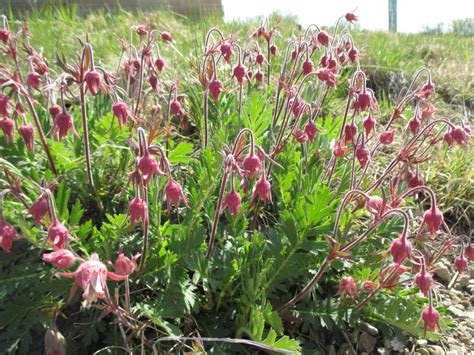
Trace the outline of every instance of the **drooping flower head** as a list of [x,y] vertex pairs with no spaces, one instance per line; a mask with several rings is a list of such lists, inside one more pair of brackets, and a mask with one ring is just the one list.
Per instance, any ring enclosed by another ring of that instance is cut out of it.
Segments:
[[148,214],[147,209],[147,205],[145,201],[140,198],[141,197],[136,196],[130,203],[128,211],[132,225],[136,222],[140,220],[141,220],[143,224],[145,221],[146,223]]
[[1,218],[0,219],[0,243],[4,252],[9,253],[14,239],[16,238],[16,235],[15,228]]
[[35,221],[35,223],[40,224],[43,217],[44,216],[48,213],[48,201],[46,195],[42,194],[31,206],[28,211],[33,217]]
[[138,254],[130,258],[124,255],[125,254],[121,251],[118,256],[114,264],[114,269],[116,273],[116,274],[121,275],[128,276],[132,273],[138,269],[137,266],[136,261],[140,255]]
[[19,127],[18,130],[21,137],[22,137],[29,152],[32,152],[34,147],[34,127],[30,124],[26,124],[24,125]]
[[352,298],[356,296],[358,294],[356,281],[350,276],[346,276],[341,278],[338,292],[337,291],[336,296],[342,296],[340,297],[346,296]]
[[440,316],[439,312],[433,307],[431,301],[429,305],[423,312],[422,315],[422,319],[424,323],[424,331],[423,336],[426,336],[427,330],[431,331],[429,332],[433,332],[438,328],[441,332],[441,328],[439,324]]
[[167,202],[167,207],[169,211],[171,208],[171,204],[173,204],[174,205],[176,209],[178,209],[180,202],[181,199],[187,208],[188,207],[189,207],[188,201],[182,190],[182,189],[181,185],[177,182],[171,179],[170,179],[165,186],[165,191]]
[[42,260],[51,264],[59,269],[63,269],[70,268],[74,263],[76,259],[74,255],[70,250],[66,249],[59,249],[50,253],[46,253],[42,255]]
[[266,179],[265,174],[262,174],[260,178],[255,184],[253,193],[252,198],[252,200],[258,197],[264,202],[268,200],[271,200],[271,186],[270,182]]
[[53,221],[51,225],[48,230],[47,238],[50,244],[56,249],[62,249],[66,247],[68,240],[72,240],[74,239],[70,234],[68,230],[57,218],[53,218]]
[[231,215],[231,216],[235,217],[239,212],[242,206],[241,202],[241,198],[238,192],[234,190],[232,190],[226,195],[224,204],[223,209],[227,208],[227,209]]

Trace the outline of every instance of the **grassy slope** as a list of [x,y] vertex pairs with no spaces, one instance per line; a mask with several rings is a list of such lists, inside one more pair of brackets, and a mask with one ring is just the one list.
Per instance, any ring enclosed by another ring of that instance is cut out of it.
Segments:
[[[389,107],[389,103],[406,84],[413,72],[420,67],[427,66],[432,71],[438,94],[436,104],[439,116],[456,114],[463,115],[474,109],[474,59],[469,49],[474,47],[473,38],[449,35],[397,34],[361,31],[355,30],[353,34],[356,45],[361,53],[362,67],[367,73],[372,85],[378,93],[382,117],[386,113],[384,109]],[[95,49],[96,59],[103,62],[106,67],[113,68],[117,60],[120,47],[117,38],[128,36],[130,26],[142,23],[147,24],[151,27],[171,32],[175,38],[175,49],[166,51],[166,60],[171,63],[168,70],[175,70],[176,78],[185,83],[196,78],[196,66],[201,54],[205,34],[210,27],[218,27],[226,34],[234,34],[240,39],[245,38],[257,27],[258,21],[225,23],[221,19],[211,18],[199,21],[192,21],[176,17],[162,12],[133,14],[125,12],[110,13],[105,11],[92,14],[85,18],[78,17],[74,8],[46,9],[42,14],[33,14],[29,21],[29,26],[33,35],[33,41],[37,48],[42,48],[47,58],[54,58],[55,52],[69,52],[77,50],[76,36],[84,37],[87,33]],[[451,212],[452,223],[461,223],[464,229],[470,226],[470,222],[474,217],[473,201],[474,193],[472,188],[474,176],[472,149],[449,151],[439,151],[435,159],[431,161],[426,180],[442,196],[441,207]],[[287,38],[298,26],[293,18],[284,18],[274,15],[272,22],[277,24],[283,39]],[[283,40],[279,39],[279,48],[284,48]]]

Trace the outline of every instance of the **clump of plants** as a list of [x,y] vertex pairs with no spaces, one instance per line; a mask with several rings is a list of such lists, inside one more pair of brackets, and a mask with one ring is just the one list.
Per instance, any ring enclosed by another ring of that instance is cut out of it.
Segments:
[[[14,27],[4,18],[0,35],[3,64],[0,70],[1,185],[0,204],[1,275],[0,344],[2,351],[26,353],[44,345],[48,353],[85,352],[107,349],[133,351],[246,351],[258,349],[279,352],[322,349],[332,334],[366,321],[390,324],[387,336],[435,337],[445,329],[437,304],[437,285],[432,275],[438,261],[449,252],[457,251],[454,266],[459,273],[467,272],[474,250],[467,237],[453,234],[439,210],[434,192],[424,183],[422,166],[434,149],[459,149],[468,145],[472,132],[461,118],[438,117],[431,101],[436,89],[428,68],[419,69],[394,103],[391,117],[381,117],[374,92],[369,87],[349,28],[358,18],[349,12],[328,32],[314,24],[289,38],[279,39],[277,27],[266,21],[249,36],[226,35],[214,27],[206,34],[201,54],[195,61],[195,77],[171,77],[166,54],[179,48],[170,32],[147,25],[132,26],[128,39],[120,39],[121,48],[115,68],[94,58],[93,39],[79,39],[77,53],[59,54],[53,61],[34,47],[26,22]],[[43,334],[45,342],[32,341]]]

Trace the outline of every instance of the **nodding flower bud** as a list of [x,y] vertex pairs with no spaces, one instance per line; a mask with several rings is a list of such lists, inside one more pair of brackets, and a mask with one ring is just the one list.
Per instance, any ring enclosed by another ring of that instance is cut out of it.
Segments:
[[350,122],[352,123],[346,125],[344,128],[344,130],[345,134],[344,139],[346,143],[349,142],[352,144],[354,143],[354,138],[356,137],[358,129],[354,122]]
[[250,179],[253,179],[256,173],[260,172],[262,168],[262,165],[260,160],[258,156],[253,153],[251,153],[244,159],[243,163],[243,167],[245,171],[248,175]]
[[239,62],[233,69],[233,75],[237,80],[239,84],[242,84],[244,79],[246,75],[246,68]]
[[396,132],[396,130],[394,127],[393,129],[381,133],[379,137],[379,141],[381,144],[388,145],[392,143]]
[[347,152],[349,149],[349,148],[345,146],[345,141],[344,143],[341,139],[340,141],[338,141],[333,149],[333,155],[337,158],[343,157]]
[[53,105],[49,107],[49,112],[54,122],[55,117],[62,111],[62,110],[61,106],[57,105],[58,104],[53,104]]
[[408,180],[408,185],[411,189],[412,188],[420,186],[424,186],[424,182],[422,178],[417,175],[412,175]]
[[225,62],[228,63],[230,62],[230,58],[232,54],[232,47],[231,43],[227,41],[223,41],[220,46],[220,48],[219,46],[221,54],[223,57]]
[[428,99],[435,94],[435,85],[429,80],[422,86],[421,90],[417,95],[417,96],[422,98],[423,99]]
[[312,61],[309,59],[307,59],[307,60],[303,62],[302,67],[303,74],[306,75],[310,74],[314,70]]
[[5,95],[2,93],[0,93],[0,115],[5,117],[9,115],[10,107],[10,100],[9,96]]
[[130,203],[128,211],[129,216],[130,214],[131,225],[140,220],[144,223],[147,221],[147,205],[145,201],[136,196]]
[[147,151],[144,155],[140,160],[138,166],[138,167],[141,172],[143,176],[144,181],[144,185],[148,185],[148,184],[155,173],[159,176],[163,174],[163,173],[159,167],[158,163],[154,157]]
[[265,60],[263,53],[259,51],[256,56],[255,58],[256,62],[258,65],[262,65],[264,61],[264,58]]
[[465,251],[465,255],[470,261],[474,261],[474,247],[470,244],[465,248],[464,253]]
[[139,36],[143,36],[147,35],[148,31],[147,30],[147,26],[143,24],[141,24],[136,27],[136,32]]
[[346,13],[345,17],[346,21],[353,23],[358,21],[358,16],[357,16],[354,14],[350,12],[351,13]]
[[70,131],[70,128],[77,137],[77,133],[74,127],[73,122],[72,116],[67,113],[68,112],[63,111],[62,112],[56,115],[54,121],[53,129],[53,133],[56,137],[56,138],[60,140],[67,136],[69,129]]
[[5,28],[1,28],[0,31],[0,40],[5,44],[7,44],[8,41],[11,33],[6,29]]
[[54,218],[52,223],[48,231],[47,238],[51,245],[56,249],[64,249],[67,244],[67,241],[73,239],[68,230],[57,218]]
[[42,219],[48,212],[49,211],[48,206],[48,201],[46,195],[41,195],[31,206],[28,211],[33,217],[35,221],[35,223],[40,224]]
[[48,355],[66,355],[66,340],[64,337],[59,331],[56,326],[54,326],[46,331],[45,336],[45,353]]
[[422,319],[424,323],[424,331],[423,336],[426,336],[427,330],[431,331],[429,332],[433,332],[438,328],[441,332],[441,328],[439,324],[440,316],[440,315],[437,310],[432,307],[431,301],[429,305],[423,312],[422,315]]
[[465,145],[467,144],[469,140],[468,135],[463,127],[459,126],[456,126],[455,128],[451,130],[451,135],[452,139],[458,144],[461,145]]
[[300,143],[305,143],[308,139],[308,138],[304,130],[302,129],[297,129],[293,134],[294,138]]
[[264,203],[267,200],[271,200],[271,186],[270,182],[266,179],[265,174],[262,174],[260,178],[256,183],[254,187],[253,196],[252,194],[252,199],[254,199],[258,196]]
[[309,120],[304,127],[304,130],[308,138],[311,143],[314,143],[316,134],[317,132],[317,128],[314,122],[315,121]]
[[171,42],[173,39],[172,35],[168,32],[164,31],[162,32],[160,32],[161,37],[163,41],[167,42]]
[[0,218],[0,243],[4,252],[9,253],[14,239],[15,239],[16,235],[15,228],[11,225],[5,221]]
[[369,112],[366,118],[364,119],[363,124],[364,127],[367,135],[369,135],[374,128],[375,126],[375,120],[373,115],[372,112],[369,111]]
[[260,84],[263,83],[263,72],[260,71],[260,69],[258,69],[255,75],[255,78],[256,82]]
[[117,102],[113,104],[112,109],[114,116],[116,116],[118,120],[119,125],[120,129],[122,126],[127,124],[127,120],[129,117],[134,121],[136,121],[134,116],[131,112],[127,104],[123,102],[119,101],[117,101]]
[[464,254],[464,251],[462,251],[460,255],[455,258],[454,265],[456,269],[459,273],[462,273],[468,269],[468,261]]
[[447,132],[444,134],[443,139],[444,141],[449,147],[453,145],[454,141],[452,135],[452,130],[450,127]]
[[368,280],[367,280],[362,283],[362,289],[365,291],[370,292],[374,290],[377,286],[377,284],[372,281]]
[[412,252],[412,247],[411,243],[407,240],[407,238],[405,234],[403,234],[403,235],[396,239],[392,242],[390,251],[392,255],[394,263],[400,264],[404,262],[405,260],[409,258]]
[[296,48],[292,51],[291,55],[291,59],[292,61],[296,60],[296,59],[298,55],[298,49]]
[[105,91],[101,84],[100,77],[99,73],[94,70],[89,70],[91,71],[87,72],[84,79],[87,86],[88,91],[90,91],[93,96],[96,96],[99,88],[104,91]]
[[327,65],[328,60],[328,56],[329,55],[325,54],[320,57],[319,63],[322,67],[326,67]]
[[209,83],[209,85],[208,87],[214,102],[217,102],[219,97],[220,93],[224,91],[222,82],[216,77]]
[[367,210],[374,216],[375,220],[376,219],[380,218],[382,214],[389,210],[384,201],[381,197],[377,196],[372,196],[367,200],[366,205]]
[[22,126],[18,129],[20,135],[23,139],[29,152],[32,152],[34,147],[34,128],[31,124],[27,124]]
[[353,298],[358,294],[356,282],[351,276],[346,276],[341,278],[338,291],[335,296],[342,296],[340,297],[347,296]]
[[137,255],[131,258],[131,259],[126,256],[125,256],[123,252],[120,252],[114,264],[114,269],[116,274],[119,275],[128,276],[132,273],[138,269],[136,262],[136,261],[139,256],[140,255]]
[[164,190],[165,190],[166,197],[167,203],[167,208],[170,212],[172,203],[175,207],[177,209],[179,208],[180,200],[182,200],[186,207],[189,207],[188,201],[182,190],[182,189],[181,185],[177,182],[173,180],[170,179],[165,186]]
[[164,68],[166,63],[164,59],[162,57],[158,57],[155,62],[155,65],[158,71],[161,72],[162,72]]
[[274,56],[278,55],[278,49],[276,45],[275,44],[271,44],[270,49],[270,53]]
[[365,168],[369,160],[370,153],[369,153],[368,149],[364,146],[358,146],[356,150],[356,157],[358,160],[362,168]]
[[430,290],[433,286],[434,282],[432,273],[426,271],[424,264],[421,269],[415,276],[415,283],[424,296],[428,298]]
[[70,250],[66,249],[60,249],[50,253],[46,253],[42,255],[42,260],[53,265],[54,266],[59,269],[63,269],[70,268],[74,263],[76,259],[74,255]]
[[4,138],[7,143],[10,143],[14,141],[14,121],[7,117],[4,117],[0,122],[0,127],[2,130],[4,134]]
[[329,43],[329,35],[324,31],[320,31],[319,33],[318,31],[317,38],[316,36],[318,42],[322,44],[324,47],[328,47]]
[[424,215],[422,223],[420,227],[420,230],[423,225],[427,224],[432,239],[434,239],[441,226],[443,222],[443,214],[433,203],[433,206],[424,213]]
[[153,92],[155,93],[159,93],[160,91],[160,87],[158,86],[159,82],[158,77],[152,73],[149,78],[149,82]]
[[225,200],[225,205],[224,203],[223,209],[227,208],[228,212],[234,217],[238,214],[242,206],[241,202],[241,198],[239,194],[239,193],[234,190],[232,190],[226,195]]
[[356,61],[358,57],[358,51],[355,47],[351,47],[351,48],[348,52],[348,56],[350,60],[352,63],[356,62]]
[[172,100],[170,104],[170,110],[175,117],[180,116],[183,112],[183,110],[180,102],[179,102],[176,98]]
[[356,110],[360,110],[361,112],[366,111],[370,104],[371,99],[368,92],[364,89],[357,97],[357,99],[354,105],[354,107]]
[[410,120],[408,123],[408,125],[413,134],[416,135],[418,132],[421,126],[421,122],[417,115],[414,115]]
[[40,74],[34,71],[33,71],[29,73],[27,77],[27,83],[30,88],[38,90],[40,86],[41,82],[41,78]]
[[329,87],[334,88],[336,87],[336,78],[334,73],[331,69],[325,68],[316,71],[316,75],[318,79],[326,83]]

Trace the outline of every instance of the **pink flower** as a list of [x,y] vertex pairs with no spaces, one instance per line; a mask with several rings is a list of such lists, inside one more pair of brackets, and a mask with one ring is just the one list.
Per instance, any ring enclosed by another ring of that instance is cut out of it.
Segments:
[[77,132],[73,124],[73,120],[71,115],[64,111],[62,111],[62,112],[56,115],[54,120],[53,133],[56,137],[56,138],[60,140],[67,136],[68,131],[71,129],[74,135],[78,136]]
[[68,240],[72,240],[74,239],[70,234],[67,228],[56,218],[54,218],[52,223],[48,231],[47,238],[52,246],[56,249],[64,249],[66,245]]
[[314,70],[312,61],[309,59],[307,59],[302,65],[302,70],[304,75],[308,75],[310,73]]
[[299,143],[305,143],[308,139],[308,138],[304,130],[302,129],[297,129],[294,133],[293,135],[295,138]]
[[183,112],[183,110],[180,102],[176,99],[175,99],[171,101],[170,105],[170,109],[171,113],[175,116],[178,116],[182,114]]
[[364,146],[358,146],[356,150],[356,157],[358,160],[362,168],[365,168],[369,160],[370,153],[369,153],[368,149]]
[[304,128],[304,130],[309,139],[311,143],[314,143],[316,134],[317,132],[317,128],[314,122],[315,121],[309,120],[306,124]]
[[428,298],[430,289],[433,287],[434,283],[433,277],[432,273],[426,271],[425,265],[422,265],[420,272],[418,272],[415,276],[415,282],[419,289],[424,295],[424,296]]
[[382,132],[379,137],[379,141],[381,144],[388,145],[392,143],[396,132],[396,130],[395,128],[388,131]]
[[132,225],[136,222],[140,220],[144,223],[147,221],[147,206],[146,202],[141,199],[137,196],[130,202],[130,203],[128,211]]
[[172,35],[168,32],[164,31],[163,30],[160,34],[163,41],[167,42],[171,42],[173,39]]
[[427,104],[429,105],[424,106],[422,112],[421,118],[424,119],[428,119],[432,117],[437,111],[437,109],[431,104]]
[[474,248],[470,243],[465,249],[465,254],[470,261],[474,261]]
[[224,58],[225,62],[228,63],[230,62],[230,58],[232,54],[232,47],[231,43],[227,41],[223,41],[220,46],[220,50],[221,54]]
[[358,15],[357,17],[354,13],[350,12],[348,13],[346,13],[345,18],[347,21],[353,23],[358,21]]
[[360,112],[366,111],[370,104],[370,97],[366,90],[364,89],[357,97],[357,99],[355,103],[355,107],[356,109],[362,111]]
[[263,71],[262,73],[259,67],[255,75],[255,78],[256,82],[260,84],[263,83]]
[[463,273],[464,271],[468,270],[468,261],[466,258],[463,251],[461,254],[455,258],[454,265],[456,269],[459,273]]
[[209,91],[215,103],[216,101],[217,103],[220,93],[223,92],[223,85],[221,81],[216,77],[209,83]]
[[223,209],[227,208],[231,216],[235,217],[239,212],[242,206],[241,203],[241,198],[239,194],[234,190],[232,190],[226,195],[225,200],[225,205],[224,203]]
[[15,228],[13,226],[1,219],[0,220],[0,243],[2,246],[3,250],[7,253],[9,253],[12,245],[12,243],[16,236]]
[[256,173],[260,172],[262,168],[261,162],[257,155],[253,154],[255,153],[251,153],[244,159],[243,163],[243,167],[250,179],[253,179]]
[[112,109],[114,116],[117,117],[120,129],[121,127],[127,123],[127,119],[130,118],[135,122],[136,122],[136,118],[131,112],[127,104],[123,102],[119,101],[118,101],[113,104]]
[[404,273],[411,269],[400,264],[394,263],[381,272],[382,283],[381,281],[383,287],[389,289],[394,287],[397,284],[399,277]]
[[161,89],[158,84],[159,84],[159,81],[157,76],[152,73],[149,78],[149,82],[153,92],[155,93],[159,93]]
[[351,298],[352,298],[358,294],[357,287],[355,280],[351,277],[350,276],[346,276],[341,278],[338,293],[337,291],[336,296],[342,296],[340,297],[347,296]]
[[257,64],[261,66],[263,64],[264,60],[265,59],[263,54],[259,51],[256,56],[255,59]]
[[27,83],[30,88],[38,90],[40,86],[41,82],[41,78],[40,74],[34,71],[33,71],[29,73],[27,77]]
[[370,110],[366,118],[364,119],[363,124],[364,127],[367,135],[369,135],[374,128],[375,126],[375,120],[372,113],[371,114]]
[[415,115],[410,119],[409,123],[408,121],[408,126],[414,135],[416,135],[418,132],[421,126],[421,122],[419,118]]
[[441,225],[443,222],[443,215],[441,211],[433,204],[433,205],[430,209],[426,211],[424,215],[423,220],[420,226],[420,230],[425,224],[427,225],[430,232],[432,240],[436,235],[439,230]]
[[256,183],[254,187],[253,196],[252,194],[252,199],[254,199],[258,196],[264,203],[267,200],[271,200],[271,185],[270,183],[266,178],[264,173]]
[[143,175],[144,183],[146,186],[148,184],[155,173],[159,176],[163,174],[159,167],[158,163],[155,158],[156,157],[152,156],[147,150],[144,155],[140,160],[138,166],[138,167],[142,174]]
[[48,214],[48,201],[46,196],[45,195],[41,195],[31,206],[29,209],[29,213],[34,217],[35,223],[40,224],[43,217],[47,212]]
[[147,28],[147,26],[143,24],[141,24],[137,26],[136,31],[139,36],[144,36],[148,33]]
[[167,209],[170,210],[171,208],[171,204],[173,204],[174,205],[176,209],[178,209],[181,198],[186,207],[189,207],[188,201],[182,190],[182,189],[181,185],[177,182],[171,179],[170,179],[165,186],[165,191],[167,202]]
[[76,259],[74,255],[70,250],[66,249],[59,249],[53,252],[43,254],[42,260],[53,265],[54,266],[59,269],[63,269],[70,268],[74,263]]
[[4,117],[0,122],[0,127],[2,130],[4,134],[4,138],[7,143],[10,143],[14,141],[14,121],[7,117]]
[[348,124],[344,127],[345,137],[345,139],[344,137],[346,143],[349,142],[352,144],[354,143],[354,140],[357,134],[358,129],[354,122],[350,122],[352,123]]
[[61,273],[61,276],[66,277],[74,277],[76,280],[71,292],[69,299],[73,298],[78,286],[83,290],[83,298],[87,300],[88,303],[92,303],[100,299],[104,298],[106,289],[106,280],[108,276],[111,280],[119,281],[124,280],[128,275],[120,275],[107,271],[106,267],[99,259],[98,255],[94,252],[89,260],[82,262],[76,271],[72,273]]
[[466,145],[469,141],[468,135],[466,131],[463,127],[459,126],[456,126],[455,128],[451,130],[451,136],[452,138],[457,144],[462,145]]
[[0,115],[5,117],[9,115],[10,107],[10,100],[9,96],[5,95],[2,93],[0,93]]
[[431,303],[430,303],[428,307],[423,311],[422,315],[422,319],[424,323],[424,331],[423,336],[426,336],[427,330],[433,332],[436,330],[436,326],[441,332],[441,328],[439,324],[440,316],[438,312],[433,307]]
[[323,45],[324,47],[328,47],[329,43],[329,35],[324,31],[319,31],[317,35],[317,41]]
[[89,70],[86,75],[84,79],[87,86],[88,91],[90,91],[93,96],[97,96],[98,89],[100,89],[105,93],[107,92],[101,83],[101,82],[99,73],[94,70]]
[[391,249],[390,249],[393,259],[394,263],[400,264],[404,262],[407,258],[409,258],[412,252],[412,246],[410,242],[407,240],[405,233],[403,235],[393,241],[391,245]]
[[162,72],[165,66],[165,61],[162,57],[158,57],[155,62],[155,65],[159,72]]
[[239,84],[242,84],[247,72],[245,66],[243,66],[240,62],[234,67],[233,71],[233,75],[237,80]]
[[53,104],[53,105],[49,107],[49,112],[54,122],[55,117],[62,111],[62,110],[61,106],[57,105],[58,104]]
[[359,56],[358,51],[355,47],[351,47],[351,48],[348,52],[348,56],[349,58],[352,63],[356,62],[356,61],[358,57]]
[[7,29],[3,28],[1,29],[0,30],[0,40],[5,44],[7,44],[8,41],[11,33]]
[[32,152],[34,147],[34,128],[31,124],[27,124],[22,126],[18,129],[20,135],[23,139],[25,142],[28,151]]
[[346,144],[341,140],[339,141],[338,141],[333,149],[333,155],[337,158],[343,157],[347,152],[350,149],[344,145]]
[[114,269],[117,275],[129,276],[131,273],[137,270],[137,266],[136,262],[137,258],[138,260],[139,254],[131,258],[131,259],[124,255],[123,252],[120,252],[114,264]]
[[331,69],[325,68],[323,68],[316,71],[316,75],[318,79],[326,83],[329,87],[334,88],[336,87],[336,78],[334,73]]
[[278,49],[276,45],[274,44],[273,43],[270,47],[270,53],[274,56],[278,55]]
[[366,205],[367,209],[374,217],[376,219],[380,218],[382,214],[386,212],[388,209],[384,201],[381,197],[377,196],[372,196],[367,200]]

